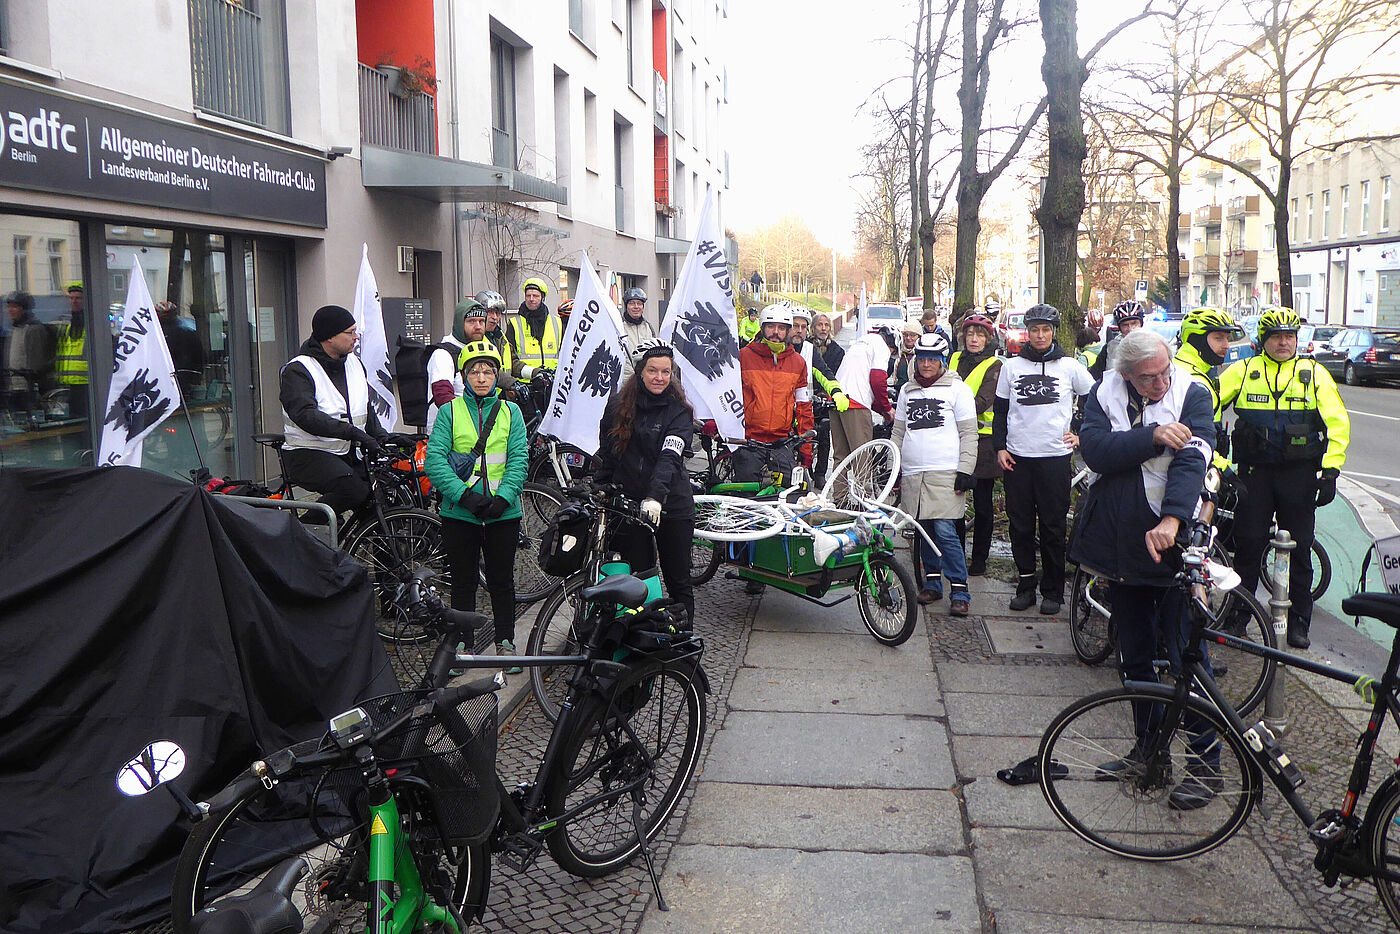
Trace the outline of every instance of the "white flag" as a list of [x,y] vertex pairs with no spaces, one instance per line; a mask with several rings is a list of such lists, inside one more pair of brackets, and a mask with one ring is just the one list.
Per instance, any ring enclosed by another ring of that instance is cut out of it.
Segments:
[[359,336],[356,352],[366,369],[370,391],[370,402],[383,429],[392,433],[399,420],[399,413],[393,387],[393,380],[389,367],[387,343],[378,288],[368,257],[367,244],[362,244],[362,259],[357,281],[353,311]]
[[738,360],[739,352],[732,287],[722,239],[714,217],[713,194],[707,195],[696,229],[696,233],[658,335],[674,346],[683,387],[699,418],[715,420],[722,438],[743,438],[743,393]]
[[563,334],[551,396],[539,429],[541,433],[551,435],[590,454],[596,454],[600,446],[600,424],[608,400],[619,391],[629,368],[629,359],[623,339],[624,328],[621,316],[598,277],[586,253],[581,253],[578,289],[567,326]]
[[142,440],[181,406],[180,388],[174,376],[174,367],[138,257],[133,257],[121,331],[115,341],[114,371],[106,406],[98,461],[100,465],[142,466]]
[[863,281],[861,288],[860,296],[858,306],[856,340],[867,332],[867,315],[868,307],[866,285]]

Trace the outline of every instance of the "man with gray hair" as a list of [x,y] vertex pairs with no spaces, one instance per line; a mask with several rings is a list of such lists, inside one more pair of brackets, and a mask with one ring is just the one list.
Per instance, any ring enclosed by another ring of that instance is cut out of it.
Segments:
[[[1162,560],[1194,517],[1215,437],[1212,402],[1209,391],[1174,363],[1164,338],[1144,328],[1120,338],[1111,369],[1088,397],[1079,440],[1085,463],[1100,475],[1091,486],[1070,550],[1070,558],[1108,583],[1112,621],[1117,628],[1124,679],[1157,682],[1153,664],[1161,626],[1171,666],[1178,668],[1190,625],[1187,605],[1175,583],[1172,562]],[[1192,732],[1185,776],[1168,797],[1169,808],[1185,811],[1203,808],[1220,790],[1218,742],[1212,730]],[[1137,743],[1122,759],[1099,766],[1097,778],[1103,781],[1132,781],[1143,762],[1139,753],[1149,738],[1149,710],[1135,711]]]

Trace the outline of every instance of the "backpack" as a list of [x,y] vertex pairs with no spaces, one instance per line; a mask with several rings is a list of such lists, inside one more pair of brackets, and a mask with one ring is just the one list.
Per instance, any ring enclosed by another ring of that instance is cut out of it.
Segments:
[[428,362],[433,353],[440,349],[453,353],[457,348],[444,342],[428,345],[399,334],[395,356],[395,366],[402,417],[405,424],[421,428],[427,426],[429,384],[428,379]]

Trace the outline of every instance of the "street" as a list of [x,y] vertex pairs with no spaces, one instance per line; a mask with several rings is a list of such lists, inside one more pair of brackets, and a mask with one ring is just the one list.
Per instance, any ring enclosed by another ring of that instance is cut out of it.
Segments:
[[1338,385],[1351,417],[1351,443],[1343,473],[1371,493],[1400,525],[1400,406],[1400,390],[1392,386],[1354,387]]

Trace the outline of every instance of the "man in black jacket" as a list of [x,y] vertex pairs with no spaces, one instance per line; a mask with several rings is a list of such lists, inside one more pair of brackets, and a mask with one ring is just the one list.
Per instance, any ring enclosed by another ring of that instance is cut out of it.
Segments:
[[[1079,444],[1086,464],[1099,475],[1090,488],[1071,550],[1071,558],[1107,582],[1113,622],[1117,628],[1124,679],[1154,682],[1158,628],[1163,628],[1169,661],[1177,669],[1190,627],[1187,605],[1175,583],[1175,570],[1164,557],[1193,519],[1215,439],[1212,401],[1207,389],[1174,364],[1164,338],[1154,332],[1140,329],[1120,339],[1113,365],[1087,399]],[[1186,774],[1168,797],[1169,808],[1185,811],[1204,807],[1220,790],[1218,741],[1212,730],[1190,731]],[[1150,736],[1150,710],[1135,710],[1138,744],[1122,759],[1099,766],[1098,780],[1131,780],[1142,768],[1140,749]]]
[[302,344],[298,355],[281,369],[280,398],[284,423],[284,459],[289,481],[323,495],[320,500],[339,513],[354,509],[367,500],[371,492],[366,465],[358,458],[352,442],[372,453],[388,438],[373,409],[365,368],[354,351],[358,336],[353,314],[339,305],[324,305],[313,316],[311,337]]

